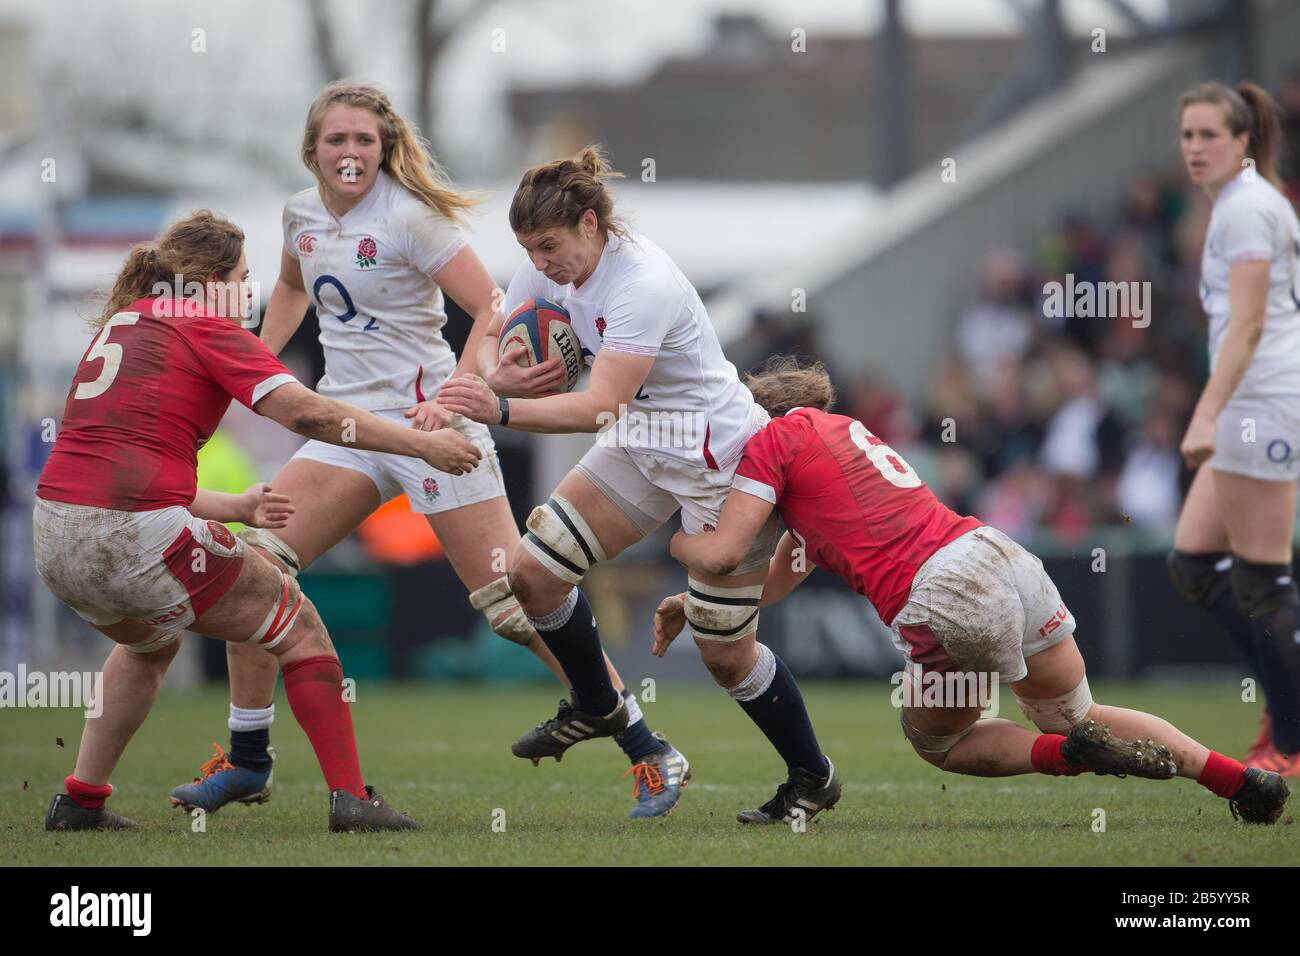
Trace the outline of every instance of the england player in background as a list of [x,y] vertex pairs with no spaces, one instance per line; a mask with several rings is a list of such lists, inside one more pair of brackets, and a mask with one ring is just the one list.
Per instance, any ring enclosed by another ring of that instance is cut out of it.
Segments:
[[[283,529],[253,531],[247,539],[287,573],[294,576],[349,534],[382,503],[405,492],[413,511],[425,515],[475,607],[482,610],[494,632],[531,650],[563,682],[563,671],[525,618],[503,572],[521,538],[508,505],[492,438],[486,426],[453,415],[437,403],[437,391],[449,377],[473,370],[477,345],[494,316],[494,284],[461,230],[460,215],[477,201],[449,184],[427,146],[379,88],[340,80],[325,87],[309,108],[300,156],[318,184],[291,197],[284,208],[281,271],[266,312],[261,337],[273,353],[280,352],[302,322],[310,303],[317,309],[326,370],[318,392],[353,403],[391,421],[424,429],[454,428],[481,450],[483,460],[468,475],[447,474],[421,460],[316,441],[306,443],[272,480],[273,488],[292,497],[296,509]],[[213,811],[231,801],[261,802],[271,787],[270,727],[274,717],[275,658],[254,646],[228,645],[231,693],[229,754],[219,748],[195,782],[172,789],[173,805]],[[445,325],[444,291],[473,317],[474,325],[460,363],[439,330]],[[564,374],[557,360],[537,370],[521,395],[555,392]],[[645,750],[644,741],[619,740],[635,765]],[[611,667],[610,680],[622,691],[622,683]]]
[[1179,100],[1181,150],[1191,181],[1205,189],[1213,203],[1201,264],[1201,302],[1209,320],[1210,373],[1180,448],[1188,467],[1198,469],[1179,517],[1169,567],[1174,587],[1182,597],[1210,611],[1231,635],[1263,685],[1266,707],[1259,737],[1245,758],[1248,764],[1300,778],[1300,601],[1293,578],[1292,558],[1300,452],[1300,232],[1295,211],[1276,186],[1275,157],[1280,138],[1279,109],[1266,91],[1248,82],[1232,88],[1210,82],[1188,90]]
[[[965,699],[934,699],[927,693],[903,696],[900,720],[905,735],[922,758],[946,771],[974,775],[1116,773],[1163,779],[1179,774],[1230,801],[1231,812],[1250,822],[1275,823],[1290,793],[1282,777],[1213,752],[1157,716],[1093,702],[1074,634],[1075,621],[1039,560],[1001,532],[943,506],[902,457],[855,419],[827,413],[835,398],[825,367],[778,358],[746,381],[756,399],[774,418],[747,443],[715,532],[674,535],[671,553],[693,572],[725,573],[739,562],[752,538],[778,510],[788,530],[772,558],[761,604],[775,604],[820,566],[832,572],[873,603],[922,685],[929,675],[987,675],[1008,684],[1039,734],[1005,718],[979,719],[981,708]],[[656,614],[654,653],[661,656],[682,627],[684,597],[665,598]],[[793,783],[784,785],[766,809],[787,819],[799,807]]]
[[[483,380],[467,376],[450,381],[440,397],[445,407],[479,421],[536,432],[593,433],[615,420],[635,422],[625,433],[617,425],[602,436],[529,519],[527,533],[510,571],[511,585],[525,611],[569,676],[576,699],[514,744],[513,753],[522,757],[557,756],[578,741],[619,732],[628,720],[624,704],[608,681],[596,621],[579,584],[594,563],[613,558],[681,511],[683,527],[695,532],[716,521],[744,442],[768,421],[725,357],[696,289],[661,248],[633,233],[614,215],[613,199],[602,180],[614,174],[597,148],[587,147],[574,157],[537,166],[525,172],[510,206],[510,226],[528,254],[509,285],[506,313],[528,300],[542,297],[565,307],[592,370],[586,390],[536,399],[509,399],[496,395],[498,323],[492,324],[479,349]],[[692,573],[684,612],[711,675],[763,731],[785,762],[809,817],[839,799],[840,786],[833,768],[820,749],[799,689],[786,666],[756,639],[758,603],[775,534],[775,522],[756,531],[742,560],[729,574]],[[638,784],[642,800],[674,800],[688,768],[680,754],[665,743]],[[677,432],[657,425],[686,421],[699,426]],[[745,822],[769,822],[756,810],[741,815]]]

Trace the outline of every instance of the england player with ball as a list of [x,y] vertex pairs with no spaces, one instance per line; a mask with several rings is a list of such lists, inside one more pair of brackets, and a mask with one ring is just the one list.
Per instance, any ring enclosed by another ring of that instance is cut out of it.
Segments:
[[[536,166],[525,173],[511,203],[510,226],[528,255],[509,284],[507,308],[521,328],[494,322],[478,348],[482,379],[467,375],[448,381],[438,396],[444,408],[483,423],[546,433],[594,433],[614,421],[649,421],[651,428],[629,428],[627,441],[598,440],[527,521],[528,531],[510,569],[510,586],[534,627],[562,665],[573,689],[574,701],[517,741],[512,752],[523,758],[557,757],[576,742],[622,732],[629,719],[625,703],[609,680],[594,615],[578,585],[596,562],[614,558],[681,510],[683,528],[696,533],[716,522],[744,443],[769,420],[726,360],[698,293],[663,250],[619,221],[603,179],[615,175],[597,148],[587,147],[576,156]],[[691,573],[685,616],[709,672],[765,734],[787,764],[788,779],[807,818],[835,804],[841,784],[817,742],[799,690],[786,666],[756,639],[759,601],[777,527],[774,520],[756,535],[746,556],[730,574]],[[587,388],[539,398],[515,397],[545,372],[500,360],[498,338],[521,342],[508,356],[544,358],[552,348],[563,354],[570,329],[591,369]],[[647,759],[637,785],[641,800],[674,800],[688,770],[685,759],[666,743]],[[652,427],[658,419],[701,423],[663,442],[666,430]],[[773,823],[782,819],[760,808],[741,813],[742,823]]]

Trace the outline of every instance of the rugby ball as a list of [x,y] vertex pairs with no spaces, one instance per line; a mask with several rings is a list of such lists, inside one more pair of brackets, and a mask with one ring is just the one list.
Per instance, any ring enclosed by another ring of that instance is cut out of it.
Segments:
[[499,356],[504,356],[508,350],[521,345],[525,350],[520,363],[527,367],[538,365],[558,355],[566,372],[564,391],[571,391],[576,385],[583,367],[580,342],[572,326],[569,314],[563,307],[543,298],[527,299],[518,306],[505,322],[499,338]]

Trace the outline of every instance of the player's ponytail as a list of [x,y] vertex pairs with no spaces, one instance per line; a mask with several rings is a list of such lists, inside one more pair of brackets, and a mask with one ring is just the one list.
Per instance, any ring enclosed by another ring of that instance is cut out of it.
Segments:
[[609,163],[599,145],[588,145],[572,157],[534,166],[525,172],[511,202],[509,217],[511,228],[518,235],[528,235],[556,227],[575,228],[588,208],[595,213],[599,229],[605,234],[613,234],[625,239],[630,238],[630,231],[625,222],[614,214],[614,200],[604,180],[623,177]]
[[171,225],[154,241],[135,245],[131,250],[110,291],[101,296],[105,304],[99,316],[91,320],[91,326],[98,328],[127,306],[142,298],[184,296],[186,287],[194,283],[205,284],[214,276],[224,276],[236,268],[243,252],[244,235],[241,229],[228,220],[206,209],[200,209]]
[[774,418],[782,416],[794,408],[809,407],[828,412],[835,402],[835,390],[826,366],[819,360],[804,360],[794,356],[774,356],[766,361],[756,373],[746,373],[743,380],[757,402]]
[[325,86],[310,107],[305,127],[301,153],[302,162],[315,174],[321,189],[326,185],[315,159],[315,148],[325,114],[331,106],[338,104],[368,109],[377,117],[382,150],[381,168],[428,206],[450,221],[460,221],[462,211],[478,204],[481,199],[473,194],[456,191],[434,155],[431,146],[406,119],[395,111],[389,98],[383,91],[371,85],[348,80],[338,80]]
[[1220,106],[1224,112],[1225,122],[1232,136],[1248,135],[1246,155],[1254,162],[1257,173],[1275,186],[1281,187],[1276,169],[1278,148],[1281,138],[1281,111],[1277,103],[1267,91],[1254,83],[1243,82],[1232,88],[1218,82],[1205,82],[1186,91],[1179,97],[1178,110],[1180,118],[1187,106],[1196,103],[1208,103]]
[[1281,108],[1266,90],[1252,82],[1240,82],[1234,89],[1245,103],[1250,113],[1248,154],[1255,160],[1257,172],[1279,189],[1281,185],[1277,172],[1277,154],[1282,135],[1281,124]]

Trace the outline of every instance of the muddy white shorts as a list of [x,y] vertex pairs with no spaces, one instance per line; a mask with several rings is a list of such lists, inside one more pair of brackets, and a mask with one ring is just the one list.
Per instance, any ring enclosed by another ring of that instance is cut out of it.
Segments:
[[157,634],[176,638],[223,596],[237,580],[244,561],[244,545],[221,523],[199,519],[180,506],[140,512],[120,511],[37,499],[33,514],[36,569],[53,594],[93,625],[110,625],[128,618],[157,626]]
[[996,672],[1003,684],[1022,680],[1027,674],[1026,659],[1074,634],[1075,622],[1039,559],[997,529],[985,526],[971,530],[938,550],[917,571],[908,600],[891,624],[894,642],[909,661],[927,671]]
[[1215,470],[1264,480],[1279,481],[1293,481],[1300,477],[1300,396],[1232,397],[1217,418],[1215,453],[1209,458],[1209,466]]
[[[456,415],[452,426],[481,451],[482,457],[477,467],[470,473],[458,476],[435,469],[419,458],[363,450],[312,440],[304,444],[294,455],[293,459],[307,459],[356,471],[368,476],[376,486],[383,503],[405,492],[414,513],[434,514],[505,495],[504,484],[492,437],[487,426]],[[373,413],[410,428],[401,409],[377,411]]]
[[[739,458],[718,470],[650,449],[632,448],[599,439],[575,466],[647,536],[681,509],[681,527],[689,534],[713,530],[732,484]],[[743,574],[763,566],[770,560],[775,544],[777,519],[774,512],[733,574]],[[755,416],[751,436],[765,426],[769,418],[763,413]]]

